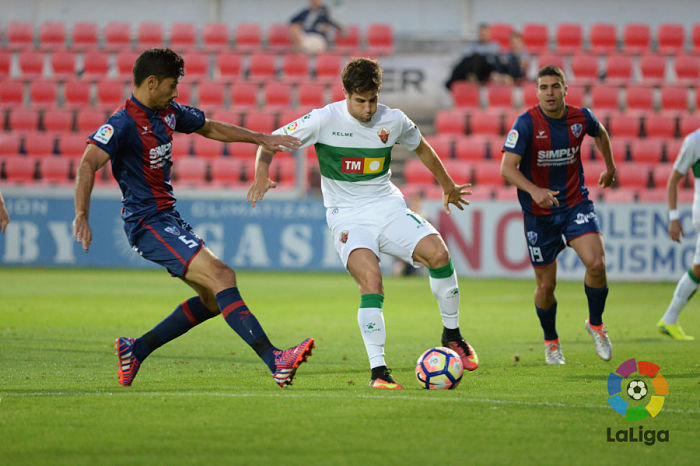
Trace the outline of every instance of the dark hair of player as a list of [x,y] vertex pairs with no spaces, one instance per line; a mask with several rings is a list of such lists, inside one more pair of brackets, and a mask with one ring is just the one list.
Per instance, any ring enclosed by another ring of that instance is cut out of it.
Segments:
[[544,76],[557,76],[562,81],[562,85],[566,85],[566,81],[564,73],[560,68],[554,65],[546,65],[539,70],[537,76],[537,81]]
[[143,52],[137,59],[134,64],[133,69],[134,85],[138,86],[149,76],[154,75],[160,80],[168,78],[173,78],[178,79],[184,75],[184,61],[180,55],[168,48],[152,48]]
[[382,86],[382,70],[377,61],[373,59],[365,58],[354,58],[344,66],[341,75],[343,85],[348,94],[359,93],[365,93],[371,91],[375,91],[379,92]]

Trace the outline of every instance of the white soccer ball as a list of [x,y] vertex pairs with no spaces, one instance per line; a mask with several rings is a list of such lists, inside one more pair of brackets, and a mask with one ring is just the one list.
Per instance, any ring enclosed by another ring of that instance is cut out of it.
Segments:
[[463,377],[463,367],[459,355],[454,351],[445,347],[435,347],[427,350],[418,358],[415,371],[417,379],[424,389],[455,389]]
[[629,383],[627,388],[627,392],[630,397],[635,400],[640,400],[644,398],[648,392],[645,382],[641,380],[634,380]]

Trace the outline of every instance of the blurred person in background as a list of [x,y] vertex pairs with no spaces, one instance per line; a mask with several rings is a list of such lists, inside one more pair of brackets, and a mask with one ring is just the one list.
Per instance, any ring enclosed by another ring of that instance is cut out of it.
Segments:
[[508,50],[498,55],[498,63],[493,74],[494,81],[509,84],[513,84],[523,80],[526,76],[530,58],[529,54],[525,50],[524,43],[522,36],[519,32],[514,31],[511,35],[510,40],[510,46]]
[[306,54],[315,55],[324,52],[328,47],[328,35],[331,28],[341,31],[341,26],[331,18],[330,9],[320,0],[310,0],[310,6],[302,10],[293,17],[290,21],[290,34],[292,42],[297,50]]
[[481,23],[478,29],[478,40],[470,45],[463,51],[461,60],[453,67],[450,76],[445,85],[449,90],[455,81],[488,82],[491,78],[492,72],[499,70],[499,62],[500,46],[498,42],[491,40],[490,29],[487,24]]

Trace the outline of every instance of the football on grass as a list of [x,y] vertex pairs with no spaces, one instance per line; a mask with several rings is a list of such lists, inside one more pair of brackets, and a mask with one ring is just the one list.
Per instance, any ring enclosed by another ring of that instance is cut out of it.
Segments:
[[418,358],[415,371],[417,379],[424,389],[455,389],[461,380],[463,373],[463,367],[459,355],[451,349],[444,347],[435,347],[427,350]]

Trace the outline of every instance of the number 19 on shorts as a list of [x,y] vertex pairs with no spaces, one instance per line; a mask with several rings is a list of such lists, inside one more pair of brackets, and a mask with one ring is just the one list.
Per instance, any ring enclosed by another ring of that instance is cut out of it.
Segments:
[[528,245],[529,252],[530,256],[532,262],[543,262],[543,257],[541,252],[540,247],[537,247]]

